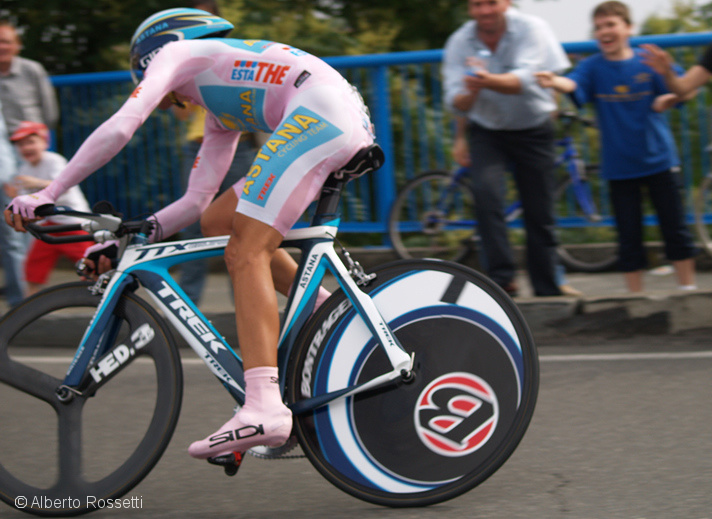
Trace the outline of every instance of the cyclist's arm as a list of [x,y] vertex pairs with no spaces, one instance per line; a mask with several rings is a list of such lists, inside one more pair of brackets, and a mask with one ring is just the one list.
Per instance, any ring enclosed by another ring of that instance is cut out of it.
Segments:
[[71,187],[77,185],[91,174],[106,164],[121,151],[135,133],[161,101],[173,88],[171,82],[161,78],[157,75],[144,79],[118,111],[92,133],[84,142],[63,171],[46,189],[48,195],[56,198]]
[[159,211],[154,216],[160,229],[160,236],[155,231],[152,240],[161,239],[170,236],[190,224],[198,220],[215,196],[229,168],[239,141],[240,132],[223,129],[213,115],[208,114],[206,118],[204,139],[190,174],[187,191],[182,197]]
[[19,214],[20,218],[13,218],[9,211],[5,212],[5,220],[17,230],[24,230],[24,222],[36,219],[33,211],[41,205],[54,203],[61,194],[82,181],[95,171],[103,166],[125,146],[136,131],[165,97],[170,92],[186,82],[197,73],[211,65],[211,60],[199,57],[192,58],[188,49],[177,43],[166,45],[151,63],[146,72],[146,76],[124,104],[112,117],[96,129],[85,141],[60,175],[46,188],[36,193],[16,198],[11,204],[13,213]]

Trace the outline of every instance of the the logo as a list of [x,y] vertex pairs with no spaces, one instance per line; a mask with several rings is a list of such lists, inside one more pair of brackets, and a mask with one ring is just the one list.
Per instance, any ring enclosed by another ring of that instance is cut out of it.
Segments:
[[[248,201],[264,207],[270,191],[279,180],[279,175],[284,171],[299,157],[310,150],[342,134],[341,130],[311,111],[303,107],[299,107],[283,121],[281,125],[272,133],[269,139],[260,149],[247,175],[247,179],[243,187],[243,194],[249,197]],[[256,193],[250,196],[254,189],[260,189]]]
[[345,299],[336,307],[322,323],[321,327],[316,333],[311,343],[302,370],[301,385],[301,393],[304,398],[309,398],[313,395],[311,390],[314,374],[314,369],[318,354],[324,340],[328,335],[328,333],[344,313],[351,308],[351,304],[349,300]]
[[298,88],[311,76],[311,73],[305,70],[298,76],[298,77],[294,84],[295,87]]
[[499,419],[499,407],[497,398],[491,387],[481,378],[469,373],[453,372],[442,376],[431,382],[420,394],[414,413],[415,428],[420,439],[427,448],[440,455],[451,457],[456,457],[468,455],[485,445],[495,430]]
[[95,382],[100,383],[103,379],[111,374],[122,365],[128,362],[131,358],[135,356],[136,352],[148,344],[155,337],[155,331],[149,324],[144,323],[133,332],[130,337],[133,344],[130,345],[120,344],[113,349],[88,370]]
[[642,72],[635,75],[634,80],[637,83],[649,83],[651,80],[652,74],[651,74],[647,72]]
[[161,49],[161,47],[155,49],[148,54],[140,58],[139,62],[141,70],[145,70],[148,66],[152,60],[158,53]]
[[234,63],[234,67],[231,74],[232,81],[240,81],[279,85],[283,85],[284,79],[291,67],[287,65],[280,65],[266,62],[239,60]]
[[265,433],[263,425],[259,424],[260,425],[249,425],[233,430],[226,431],[222,433],[215,434],[209,438],[210,444],[209,449],[227,442],[241,440],[257,436],[263,436]]

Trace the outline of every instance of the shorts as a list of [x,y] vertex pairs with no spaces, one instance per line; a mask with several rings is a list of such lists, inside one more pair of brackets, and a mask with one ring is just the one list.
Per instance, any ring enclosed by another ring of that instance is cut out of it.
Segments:
[[233,186],[239,200],[236,211],[273,227],[284,236],[290,230],[318,194],[329,175],[347,163],[359,150],[373,143],[374,138],[367,112],[357,92],[340,85],[321,85],[299,94],[290,101],[286,111],[287,115],[259,151],[247,175]]

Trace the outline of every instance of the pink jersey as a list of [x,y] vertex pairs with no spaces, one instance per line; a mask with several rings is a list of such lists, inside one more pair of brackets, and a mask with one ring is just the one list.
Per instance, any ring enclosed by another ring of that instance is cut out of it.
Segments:
[[[234,187],[239,199],[237,211],[269,224],[285,235],[319,191],[328,174],[342,166],[361,148],[373,142],[372,126],[360,96],[338,72],[321,60],[301,50],[276,42],[227,39],[203,39],[172,42],[163,47],[150,63],[143,80],[120,109],[88,137],[63,172],[39,199],[43,203],[80,182],[115,156],[168,93],[173,91],[188,97],[195,103],[207,109],[204,140],[193,167],[185,196],[155,214],[165,237],[197,220],[212,200],[232,160],[241,131],[264,131],[272,134],[259,152],[247,176]],[[30,201],[19,201],[32,210],[40,204]]]

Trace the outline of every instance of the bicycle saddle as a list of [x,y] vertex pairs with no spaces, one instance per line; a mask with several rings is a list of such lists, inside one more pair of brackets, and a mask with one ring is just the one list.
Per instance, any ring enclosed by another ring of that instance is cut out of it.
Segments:
[[344,179],[351,180],[359,177],[367,173],[375,171],[381,167],[385,160],[385,155],[382,149],[378,144],[375,143],[360,150],[352,157],[348,163],[334,173],[334,176],[338,179]]

